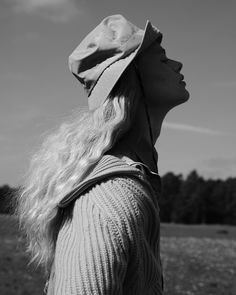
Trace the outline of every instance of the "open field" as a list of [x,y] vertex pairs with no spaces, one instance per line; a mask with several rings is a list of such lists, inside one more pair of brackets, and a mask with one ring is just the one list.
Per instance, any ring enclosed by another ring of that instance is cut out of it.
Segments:
[[[165,278],[165,295],[236,295],[236,227],[230,226],[207,226],[203,225],[195,226],[178,225],[170,224],[162,224],[161,229],[162,234],[161,243],[161,253]],[[16,224],[13,218],[9,216],[0,215],[0,241],[1,245],[0,250],[0,294],[3,295],[42,295],[44,280],[43,276],[40,270],[35,271],[32,267],[27,267],[27,259],[23,249],[23,242],[18,233]]]
[[176,224],[172,224],[162,223],[161,226],[161,232],[162,236],[167,237],[188,237],[201,238],[222,239],[227,239],[232,240],[232,239],[236,240],[236,226],[222,225],[190,225]]

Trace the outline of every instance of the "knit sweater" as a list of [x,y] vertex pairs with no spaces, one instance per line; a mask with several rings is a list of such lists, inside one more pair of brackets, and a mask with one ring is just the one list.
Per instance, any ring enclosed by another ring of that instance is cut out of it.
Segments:
[[157,201],[158,197],[147,178],[151,173],[144,165],[140,168],[135,162],[130,165],[115,156],[105,155],[95,166],[80,186],[64,199],[58,206],[66,208],[69,203],[73,204],[72,218],[63,224],[58,234],[56,245],[54,264],[51,273],[47,295],[56,295],[153,295],[161,295],[163,287],[162,270],[160,256],[160,230],[159,209]]

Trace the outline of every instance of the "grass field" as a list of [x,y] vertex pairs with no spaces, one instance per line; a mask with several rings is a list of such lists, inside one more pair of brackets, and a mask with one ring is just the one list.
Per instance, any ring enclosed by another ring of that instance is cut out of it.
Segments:
[[[236,227],[228,226],[208,226],[202,225],[196,226],[192,226],[169,224],[161,224],[161,253],[165,279],[165,295],[236,295]],[[27,267],[27,258],[24,252],[22,239],[19,235],[15,221],[12,217],[5,215],[0,215],[0,295],[42,295],[42,291],[44,283],[44,278],[40,270],[35,270],[31,267]]]
[[171,295],[212,295],[236,295],[236,227],[228,226],[198,226],[170,225],[164,224],[162,228],[161,253],[165,277],[166,294]]

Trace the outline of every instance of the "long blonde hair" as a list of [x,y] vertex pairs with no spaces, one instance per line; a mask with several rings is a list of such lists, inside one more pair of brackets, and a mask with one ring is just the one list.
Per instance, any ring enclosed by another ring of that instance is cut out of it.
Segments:
[[137,82],[133,67],[129,67],[118,82],[108,98],[103,105],[94,111],[83,111],[64,124],[55,132],[47,137],[44,141],[38,152],[33,156],[25,183],[18,195],[15,207],[15,213],[19,220],[20,229],[25,233],[26,243],[26,251],[30,254],[31,258],[29,264],[35,263],[36,267],[41,266],[48,273],[54,258],[56,240],[59,228],[58,211],[57,205],[63,198],[68,193],[80,183],[87,170],[102,157],[104,153],[114,146],[117,141],[130,128],[139,97],[139,86]]

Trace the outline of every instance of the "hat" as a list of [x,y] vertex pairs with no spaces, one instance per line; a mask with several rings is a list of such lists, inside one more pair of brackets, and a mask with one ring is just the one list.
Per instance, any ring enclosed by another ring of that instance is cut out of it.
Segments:
[[147,21],[144,31],[127,20],[121,15],[113,15],[107,17],[93,30],[86,36],[69,57],[69,68],[73,75],[83,84],[88,96],[88,105],[90,110],[93,110],[99,107],[106,99],[122,74],[138,54],[142,52],[148,47],[157,39],[162,37],[162,35],[158,29],[153,26],[150,21]]

